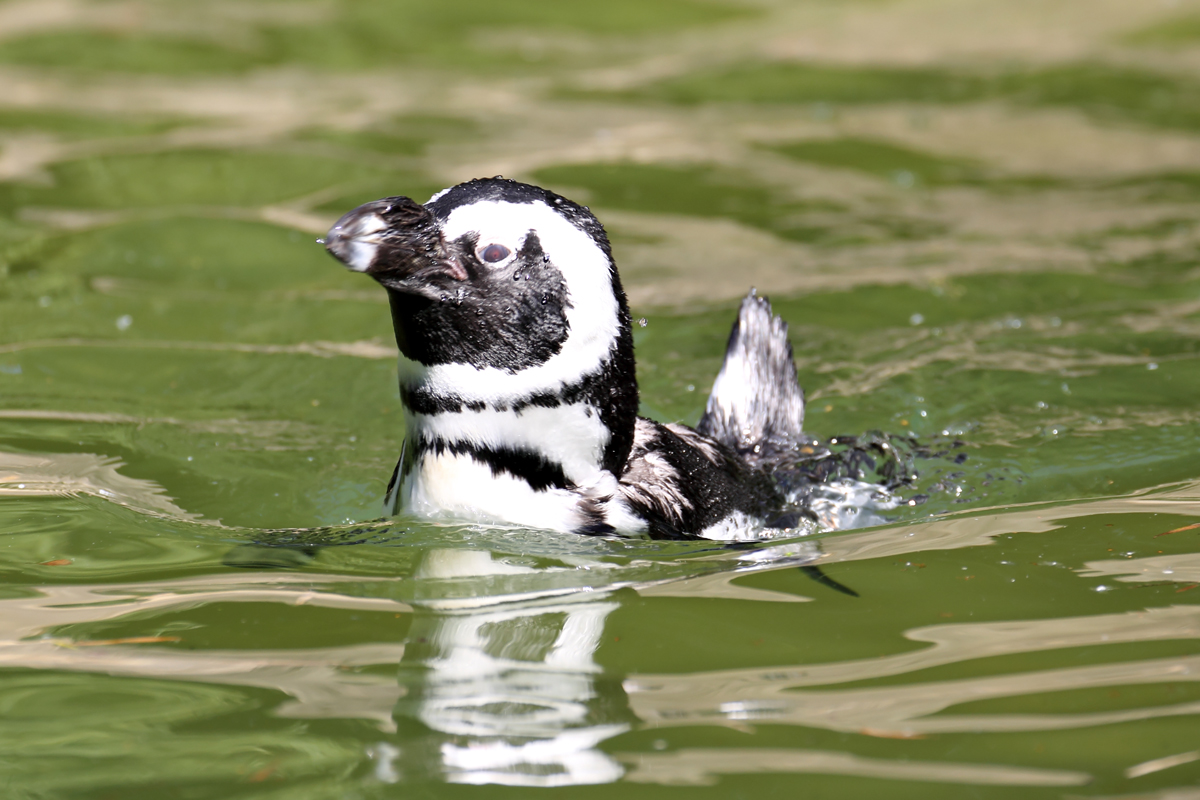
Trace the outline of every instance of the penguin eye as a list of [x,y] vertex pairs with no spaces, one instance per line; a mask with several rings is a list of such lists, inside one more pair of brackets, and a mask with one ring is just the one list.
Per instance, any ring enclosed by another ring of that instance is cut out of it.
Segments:
[[481,261],[494,264],[502,261],[508,257],[511,252],[508,248],[500,244],[494,243],[485,246],[476,252]]

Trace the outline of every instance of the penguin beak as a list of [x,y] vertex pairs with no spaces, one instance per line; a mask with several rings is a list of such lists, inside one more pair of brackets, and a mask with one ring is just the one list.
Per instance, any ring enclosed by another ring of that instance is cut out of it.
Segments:
[[387,223],[376,211],[380,201],[376,201],[359,207],[342,216],[329,231],[323,241],[327,251],[351,270],[358,272],[367,272],[373,263],[383,240],[382,235],[387,229]]
[[323,241],[327,251],[351,270],[368,274],[385,286],[401,290],[418,288],[412,284],[424,284],[436,275],[446,275],[458,281],[467,280],[467,274],[458,261],[448,254],[435,217],[425,207],[406,197],[393,197],[367,203],[349,212],[336,222]]

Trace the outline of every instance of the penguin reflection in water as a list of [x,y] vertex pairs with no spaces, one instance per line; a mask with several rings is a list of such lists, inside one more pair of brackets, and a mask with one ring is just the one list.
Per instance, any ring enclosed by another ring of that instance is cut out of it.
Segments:
[[398,348],[400,393],[409,420],[402,452],[388,488],[387,511],[403,509],[418,517],[531,527],[565,532],[742,541],[762,538],[768,529],[793,527],[814,514],[810,481],[802,488],[783,480],[815,442],[801,430],[805,410],[784,322],[753,292],[743,301],[704,414],[696,428],[639,418],[631,319],[605,230],[588,209],[544,189],[500,178],[473,180],[440,192],[424,206],[404,196],[381,199],[351,210],[334,225],[324,242],[329,252],[352,270],[369,274],[387,290]]

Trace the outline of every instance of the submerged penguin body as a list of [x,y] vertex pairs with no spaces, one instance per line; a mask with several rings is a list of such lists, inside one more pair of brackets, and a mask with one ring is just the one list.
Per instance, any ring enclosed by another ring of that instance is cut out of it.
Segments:
[[330,230],[325,247],[350,269],[369,274],[387,289],[398,346],[400,393],[409,418],[402,454],[388,489],[388,507],[428,518],[517,525],[584,534],[648,535],[657,538],[751,539],[777,520],[785,499],[763,469],[765,455],[798,442],[804,407],[784,326],[765,301],[752,295],[743,302],[723,367],[698,430],[639,418],[630,314],[604,229],[587,209],[541,188],[499,178],[474,180],[441,192],[423,206],[403,196],[379,200],[350,211]]

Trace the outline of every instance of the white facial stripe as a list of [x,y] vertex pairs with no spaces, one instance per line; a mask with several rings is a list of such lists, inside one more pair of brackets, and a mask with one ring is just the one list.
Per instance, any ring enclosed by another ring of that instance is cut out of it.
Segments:
[[512,374],[496,368],[480,368],[465,364],[449,364],[426,367],[401,357],[399,369],[401,382],[409,386],[422,385],[437,393],[496,403],[559,388],[596,369],[608,355],[619,331],[617,299],[613,295],[607,257],[590,237],[544,203],[513,203],[485,200],[453,210],[443,227],[443,235],[449,242],[469,232],[479,233],[481,241],[513,242],[517,248],[531,230],[537,234],[544,252],[561,272],[573,307],[565,310],[571,331],[561,350],[544,363]]
[[594,409],[589,417],[585,404],[574,404],[555,408],[528,407],[518,414],[512,411],[500,412],[488,409],[478,412],[443,413],[431,416],[413,415],[410,421],[411,429],[427,441],[437,438],[450,442],[461,442],[492,449],[508,448],[529,450],[544,455],[548,460],[561,464],[567,478],[578,484],[589,483],[597,479],[602,452],[610,436]]

